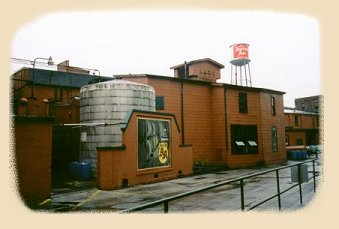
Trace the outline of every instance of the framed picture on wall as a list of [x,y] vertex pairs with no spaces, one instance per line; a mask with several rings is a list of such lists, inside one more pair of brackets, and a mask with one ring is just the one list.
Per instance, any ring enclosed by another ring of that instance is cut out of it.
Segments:
[[171,149],[170,140],[170,120],[156,119],[138,118],[138,169],[146,169],[160,167],[166,167],[171,166],[171,154],[170,147]]

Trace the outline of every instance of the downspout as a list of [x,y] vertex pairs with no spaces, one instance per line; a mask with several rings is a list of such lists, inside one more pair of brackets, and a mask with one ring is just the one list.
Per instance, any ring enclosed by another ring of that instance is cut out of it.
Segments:
[[228,130],[227,126],[228,128],[227,115],[227,109],[226,92],[226,86],[225,84],[223,88],[224,90],[224,121],[225,137],[225,147],[226,151],[225,156],[226,166],[228,169],[228,160],[227,156],[228,150]]
[[184,101],[183,86],[183,80],[181,80],[181,129],[182,145],[185,145],[185,133],[184,129],[185,131],[184,124]]
[[[182,145],[185,145],[185,135],[184,118],[184,97],[183,86],[184,82],[183,84],[183,79],[181,79],[180,82],[181,86],[180,84],[181,103],[181,141]],[[187,64],[185,60],[185,74],[184,78],[187,78]]]

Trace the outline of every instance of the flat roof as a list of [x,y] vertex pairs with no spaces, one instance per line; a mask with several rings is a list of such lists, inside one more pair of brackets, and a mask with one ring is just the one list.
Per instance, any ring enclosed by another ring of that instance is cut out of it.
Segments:
[[61,86],[79,88],[83,86],[88,84],[95,79],[101,78],[100,79],[101,82],[115,79],[112,77],[93,75],[77,73],[49,70],[34,68],[23,68],[13,74],[12,73],[12,78],[18,74],[22,71],[28,71],[29,73],[27,80],[32,81],[36,84],[56,86]]
[[[202,58],[204,59],[199,59],[186,62],[186,64],[190,65],[191,64],[203,62],[208,62],[218,67],[219,68],[224,68],[224,65],[221,64],[216,61],[215,61],[210,58]],[[181,64],[175,66],[169,68],[171,69],[175,69],[181,67],[185,65],[185,63]]]
[[284,113],[289,114],[297,114],[312,115],[318,115],[320,114],[315,112],[311,112],[300,110],[299,110],[295,108],[284,107]]
[[178,78],[174,77],[157,75],[147,74],[126,74],[124,75],[114,75],[114,77],[127,79],[130,78],[148,78],[164,80],[180,82],[183,81],[184,83],[201,84],[212,86],[218,86],[227,88],[232,89],[239,90],[254,91],[258,91],[282,95],[286,93],[284,92],[270,89],[253,87],[242,86],[224,83],[220,83],[204,81],[200,80],[186,79]]

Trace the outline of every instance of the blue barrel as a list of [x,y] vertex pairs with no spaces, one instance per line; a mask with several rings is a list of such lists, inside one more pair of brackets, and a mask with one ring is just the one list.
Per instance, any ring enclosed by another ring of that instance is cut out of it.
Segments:
[[290,155],[289,153],[290,157],[290,160],[297,160],[297,151],[290,151]]
[[71,178],[76,179],[78,179],[80,177],[79,162],[75,161],[73,162],[71,162],[69,166],[70,174]]
[[307,158],[307,152],[305,151],[300,151],[300,159],[302,160],[306,160]]
[[90,174],[91,168],[89,163],[82,162],[80,163],[79,164],[79,179],[82,180],[89,180],[90,178]]

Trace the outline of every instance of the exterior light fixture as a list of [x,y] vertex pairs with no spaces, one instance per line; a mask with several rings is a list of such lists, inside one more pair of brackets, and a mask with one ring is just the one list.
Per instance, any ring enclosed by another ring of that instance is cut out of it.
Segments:
[[43,101],[44,104],[45,102],[46,108],[46,116],[49,116],[49,101],[50,100],[46,99],[41,100]]
[[88,69],[93,71],[93,75],[96,76],[94,72],[97,72],[98,74],[98,82],[101,82],[100,75],[100,71],[97,69]]
[[69,97],[73,99],[72,100],[70,104],[69,105],[69,106],[73,106],[71,105],[76,101],[80,101],[81,98],[79,96],[75,96],[73,97]]

